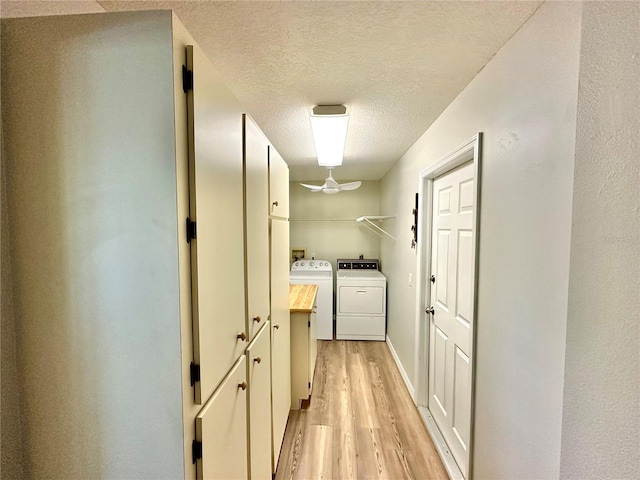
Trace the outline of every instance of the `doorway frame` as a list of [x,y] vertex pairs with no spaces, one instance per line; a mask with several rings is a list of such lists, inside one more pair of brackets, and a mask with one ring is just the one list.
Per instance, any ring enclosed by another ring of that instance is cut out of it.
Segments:
[[429,319],[426,318],[425,309],[430,303],[430,289],[425,288],[431,275],[431,246],[433,215],[433,183],[435,179],[470,161],[474,163],[474,192],[475,208],[473,222],[474,279],[473,302],[473,322],[471,368],[470,429],[469,437],[468,480],[473,478],[474,437],[475,427],[476,354],[477,348],[477,316],[478,296],[481,194],[482,148],[483,132],[478,133],[436,161],[419,171],[418,230],[416,301],[415,328],[415,349],[414,368],[415,402],[428,431],[451,479],[465,479],[459,469],[428,409],[429,335]]

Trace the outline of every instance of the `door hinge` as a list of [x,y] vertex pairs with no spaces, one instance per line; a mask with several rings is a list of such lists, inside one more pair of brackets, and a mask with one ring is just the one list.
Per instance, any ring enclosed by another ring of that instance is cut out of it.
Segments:
[[310,328],[310,321],[308,321],[308,328]]
[[190,367],[190,382],[191,386],[194,386],[196,382],[200,382],[201,374],[201,372],[200,365],[194,364],[196,363],[191,362]]
[[192,222],[188,216],[186,219],[186,233],[187,243],[190,243],[191,240],[197,238],[197,226],[196,222],[193,221]]
[[193,90],[193,71],[188,69],[184,64],[182,67],[182,74],[183,90],[186,94],[189,90]]
[[311,384],[312,383],[308,382],[308,387],[309,391],[311,388]]
[[196,441],[198,440],[193,440],[192,445],[192,461],[195,465],[198,459],[202,459],[202,442]]

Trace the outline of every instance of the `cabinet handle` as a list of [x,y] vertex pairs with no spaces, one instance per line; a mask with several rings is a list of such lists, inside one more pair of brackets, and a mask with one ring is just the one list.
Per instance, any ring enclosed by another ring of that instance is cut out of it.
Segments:
[[279,205],[278,202],[279,201],[274,201],[273,203],[272,201],[272,205],[276,207]]
[[247,340],[245,339],[247,338],[245,333],[243,332],[242,332],[237,335],[237,339],[239,339],[243,341]]
[[279,324],[274,324],[273,327],[274,329],[278,329],[280,328]]
[[243,381],[244,382],[242,382],[238,384],[238,388],[242,389],[243,391],[246,390],[247,386],[247,383]]
[[261,362],[262,361],[260,356],[258,356],[253,359],[254,362],[260,364]]
[[253,318],[253,321],[259,323],[261,322],[261,317],[259,316],[257,316]]

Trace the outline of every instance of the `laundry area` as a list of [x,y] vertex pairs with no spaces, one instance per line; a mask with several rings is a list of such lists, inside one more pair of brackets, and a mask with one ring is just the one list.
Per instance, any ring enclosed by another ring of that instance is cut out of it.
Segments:
[[[318,340],[340,339],[385,341],[386,321],[386,279],[384,275],[384,267],[379,260],[381,242],[394,242],[391,237],[357,220],[364,216],[379,217],[379,181],[363,181],[360,188],[332,195],[314,194],[293,180],[290,184],[290,249],[292,253],[291,283],[300,283],[301,270],[305,270],[305,281],[331,274],[332,282],[321,280],[318,302]],[[394,217],[373,221],[387,232],[394,228]],[[374,286],[370,286],[372,274],[376,277]],[[330,311],[332,326],[328,326]],[[327,288],[331,289],[330,294],[324,293]],[[327,263],[332,272],[328,272]],[[340,311],[341,304],[345,307]]]

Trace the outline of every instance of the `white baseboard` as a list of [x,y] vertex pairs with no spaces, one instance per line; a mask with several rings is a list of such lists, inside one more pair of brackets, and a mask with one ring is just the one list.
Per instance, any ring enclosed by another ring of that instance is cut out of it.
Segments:
[[426,407],[419,407],[418,409],[422,420],[427,430],[438,453],[448,475],[450,480],[465,480],[459,468],[442,435],[433,418]]
[[388,336],[386,336],[386,344],[387,344],[400,373],[412,399],[415,405],[416,401],[414,387],[410,381],[408,376]]

